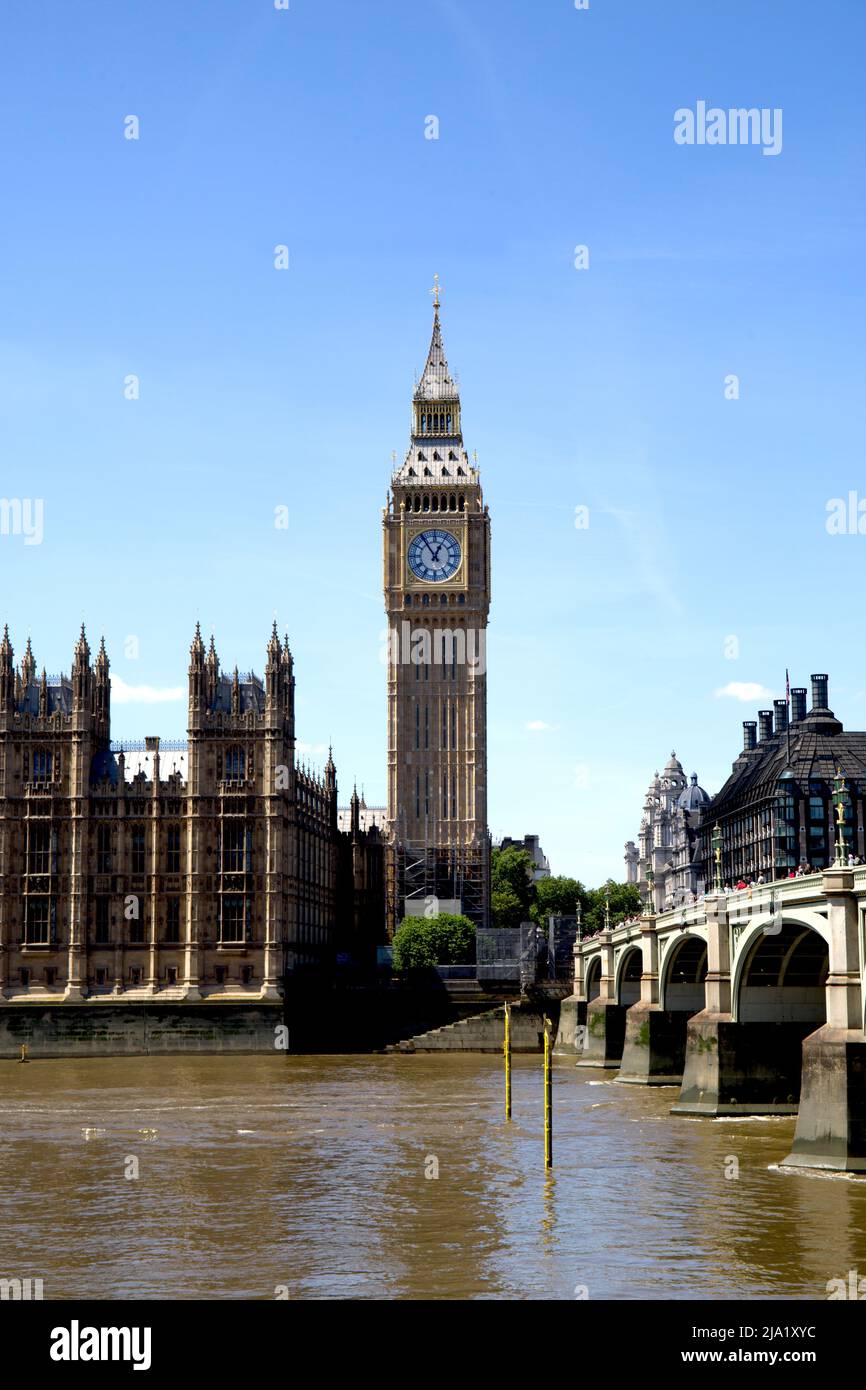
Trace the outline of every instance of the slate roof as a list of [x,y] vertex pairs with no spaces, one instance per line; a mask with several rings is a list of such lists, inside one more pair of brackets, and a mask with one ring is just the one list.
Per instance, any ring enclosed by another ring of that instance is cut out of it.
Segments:
[[838,768],[846,779],[866,779],[866,732],[846,731],[830,710],[813,710],[804,719],[791,724],[788,733],[782,731],[758,744],[754,750],[741,754],[735,761],[731,775],[713,800],[711,814],[715,817],[763,803],[778,794],[780,777],[787,773],[797,783],[806,788],[810,780],[819,780],[830,785]]
[[[52,715],[59,711],[64,714],[70,714],[72,710],[72,684],[69,678],[61,675],[47,677],[47,704],[48,714]],[[22,713],[38,716],[41,680],[36,678],[29,681],[23,692],[20,707]]]
[[[251,709],[262,714],[265,708],[265,695],[263,685],[260,679],[252,673],[239,677],[239,700],[240,712],[244,713]],[[216,711],[231,713],[233,677],[221,673],[218,683],[212,708]]]
[[459,400],[458,390],[450,374],[442,341],[438,307],[434,312],[434,321],[431,341],[424,370],[415,390],[414,397],[416,401],[438,401]]

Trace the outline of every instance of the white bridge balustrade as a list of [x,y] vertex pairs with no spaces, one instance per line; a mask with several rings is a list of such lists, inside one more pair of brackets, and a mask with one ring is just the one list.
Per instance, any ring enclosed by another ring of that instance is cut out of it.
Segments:
[[818,873],[733,892],[709,893],[700,902],[620,924],[575,945],[575,994],[563,1002],[557,1050],[576,1055],[580,1066],[616,1069],[618,1082],[681,1087],[672,1113],[706,1116],[787,1113],[798,1115],[793,1147],[786,1164],[866,1172],[866,1039],[864,1014],[866,955],[866,867],[837,867]]

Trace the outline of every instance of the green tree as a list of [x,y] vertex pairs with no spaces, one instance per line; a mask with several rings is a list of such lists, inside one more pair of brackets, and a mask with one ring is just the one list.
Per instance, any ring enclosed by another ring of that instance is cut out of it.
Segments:
[[511,887],[492,888],[491,897],[491,924],[495,927],[518,927],[527,916],[527,912],[519,897]]
[[536,923],[546,926],[549,915],[574,915],[578,902],[584,915],[590,906],[591,894],[580,881],[569,877],[559,876],[540,879],[536,884],[536,901],[531,911],[532,918]]
[[405,917],[395,933],[393,941],[393,958],[395,969],[402,970],[429,968],[436,965],[473,963],[475,956],[475,925],[463,915],[439,914],[433,917],[415,916]]
[[614,925],[641,912],[642,904],[637,884],[617,883],[609,879],[606,885],[589,891],[590,902],[584,916],[583,933],[589,935],[603,928],[605,924],[605,905],[607,898],[605,890],[609,886],[610,924]]
[[525,850],[512,847],[504,850],[494,848],[491,857],[491,924],[496,927],[518,926],[521,921],[530,919],[532,907],[536,899],[536,885],[533,880],[534,866],[530,854]]

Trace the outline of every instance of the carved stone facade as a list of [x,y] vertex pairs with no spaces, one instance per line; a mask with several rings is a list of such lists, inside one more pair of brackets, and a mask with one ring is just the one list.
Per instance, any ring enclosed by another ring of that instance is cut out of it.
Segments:
[[442,344],[437,294],[432,336],[425,369],[414,392],[412,433],[406,459],[394,474],[384,516],[384,591],[389,630],[388,695],[388,922],[391,933],[404,915],[434,900],[441,910],[461,911],[482,926],[488,921],[490,844],[487,822],[486,684],[486,633],[490,596],[490,521],[477,468],[470,462],[463,444],[460,397],[449,371]]
[[625,846],[626,877],[628,882],[638,884],[643,898],[647,897],[649,885],[648,870],[654,874],[653,903],[654,911],[662,911],[679,904],[691,901],[705,889],[700,829],[710,798],[698,784],[697,773],[688,782],[676,754],[672,753],[661,776],[656,772],[647,791],[637,845],[630,841]]
[[[367,871],[382,873],[370,836],[354,825],[341,855],[335,766],[330,756],[322,778],[298,767],[295,756],[294,676],[290,647],[274,631],[268,645],[264,677],[222,673],[212,638],[207,653],[197,626],[190,653],[188,740],[165,746],[154,736],[137,745],[112,744],[110,734],[110,673],[104,643],[93,665],[83,627],[69,676],[38,678],[30,644],[17,671],[7,630],[0,644],[0,996],[75,1000],[88,997],[259,1000],[280,999],[287,974],[328,968],[334,958],[337,899],[352,906],[356,885],[365,901]],[[339,882],[341,859],[354,877]]]

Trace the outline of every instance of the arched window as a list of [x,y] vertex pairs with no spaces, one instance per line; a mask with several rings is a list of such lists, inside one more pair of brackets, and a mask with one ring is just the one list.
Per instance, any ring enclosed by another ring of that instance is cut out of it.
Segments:
[[52,773],[52,756],[50,751],[43,749],[36,749],[33,754],[33,781],[37,783],[50,782]]
[[245,774],[245,752],[240,746],[234,745],[227,750],[225,760],[225,779],[229,781],[240,782],[244,780]]
[[425,494],[422,500],[422,510],[427,513],[430,509],[430,501],[429,496]]
[[434,494],[432,497],[432,510],[435,512],[439,510],[439,500],[438,496]]
[[456,510],[456,499],[455,494],[450,494],[449,507],[452,511]]
[[452,426],[452,416],[450,412],[447,415],[447,433],[450,434]]
[[416,493],[414,500],[414,511],[417,513],[420,509],[420,498]]

